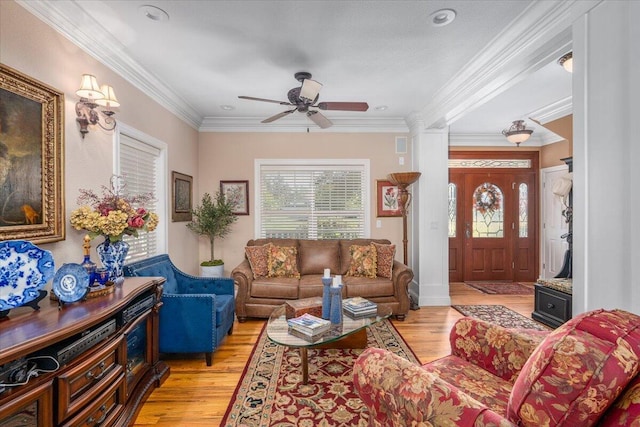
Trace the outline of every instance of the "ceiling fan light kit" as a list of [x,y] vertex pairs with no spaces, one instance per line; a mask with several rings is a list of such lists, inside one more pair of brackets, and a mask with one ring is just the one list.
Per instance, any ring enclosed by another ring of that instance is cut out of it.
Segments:
[[512,123],[510,128],[502,131],[502,134],[506,137],[509,142],[514,143],[518,146],[523,142],[529,139],[534,130],[526,129],[526,127],[523,120],[517,120]]
[[261,123],[271,123],[296,111],[306,114],[308,118],[321,128],[325,129],[334,125],[331,121],[319,111],[309,108],[316,108],[320,110],[330,110],[353,111],[364,112],[368,110],[368,104],[365,102],[325,102],[317,103],[319,96],[319,92],[323,86],[321,83],[311,79],[311,73],[305,72],[298,72],[293,76],[301,83],[300,87],[292,88],[287,95],[289,102],[269,99],[246,96],[239,96],[240,99],[244,99],[263,102],[277,103],[281,105],[294,107],[294,108],[284,111],[261,121]]

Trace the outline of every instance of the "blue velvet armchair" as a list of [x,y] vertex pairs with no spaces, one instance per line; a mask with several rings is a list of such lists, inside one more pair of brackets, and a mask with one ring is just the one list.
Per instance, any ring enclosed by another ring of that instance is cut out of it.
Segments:
[[231,334],[235,315],[234,284],[232,278],[215,278],[191,276],[177,269],[166,253],[125,265],[124,270],[125,276],[158,276],[166,278],[162,298],[163,304],[159,314],[159,349],[161,353],[205,353],[207,367],[212,365],[212,353],[218,348],[226,334]]

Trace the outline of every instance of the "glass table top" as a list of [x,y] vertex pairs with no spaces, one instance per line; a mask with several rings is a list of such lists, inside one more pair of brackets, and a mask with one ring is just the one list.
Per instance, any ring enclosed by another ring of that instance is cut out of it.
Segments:
[[304,348],[332,342],[343,338],[391,316],[392,310],[387,306],[378,305],[378,312],[376,316],[354,319],[343,313],[343,322],[340,324],[333,324],[330,330],[312,342],[306,339],[300,338],[290,334],[286,316],[286,305],[282,305],[274,310],[268,320],[266,328],[268,338],[272,341],[278,344],[290,347]]

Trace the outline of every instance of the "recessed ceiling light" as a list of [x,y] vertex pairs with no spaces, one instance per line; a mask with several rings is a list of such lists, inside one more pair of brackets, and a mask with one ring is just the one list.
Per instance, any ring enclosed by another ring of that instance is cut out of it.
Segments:
[[164,22],[169,20],[169,16],[167,12],[155,6],[149,5],[141,5],[138,9],[142,15],[151,20],[155,22]]
[[374,107],[375,110],[380,111],[384,111],[388,109],[388,106],[386,105],[381,105]]
[[449,24],[455,20],[456,14],[455,10],[451,9],[440,9],[430,15],[432,25],[438,27],[444,26]]
[[235,107],[231,105],[220,105],[221,110],[230,111],[235,109]]

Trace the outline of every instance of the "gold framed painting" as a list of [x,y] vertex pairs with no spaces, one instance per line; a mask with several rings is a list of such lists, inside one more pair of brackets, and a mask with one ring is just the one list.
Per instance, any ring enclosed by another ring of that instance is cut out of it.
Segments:
[[63,240],[65,236],[63,139],[64,119],[64,93],[0,63],[0,240],[28,240],[36,244]]
[[186,175],[178,172],[172,171],[172,222],[192,221],[193,199],[193,180],[192,176]]

